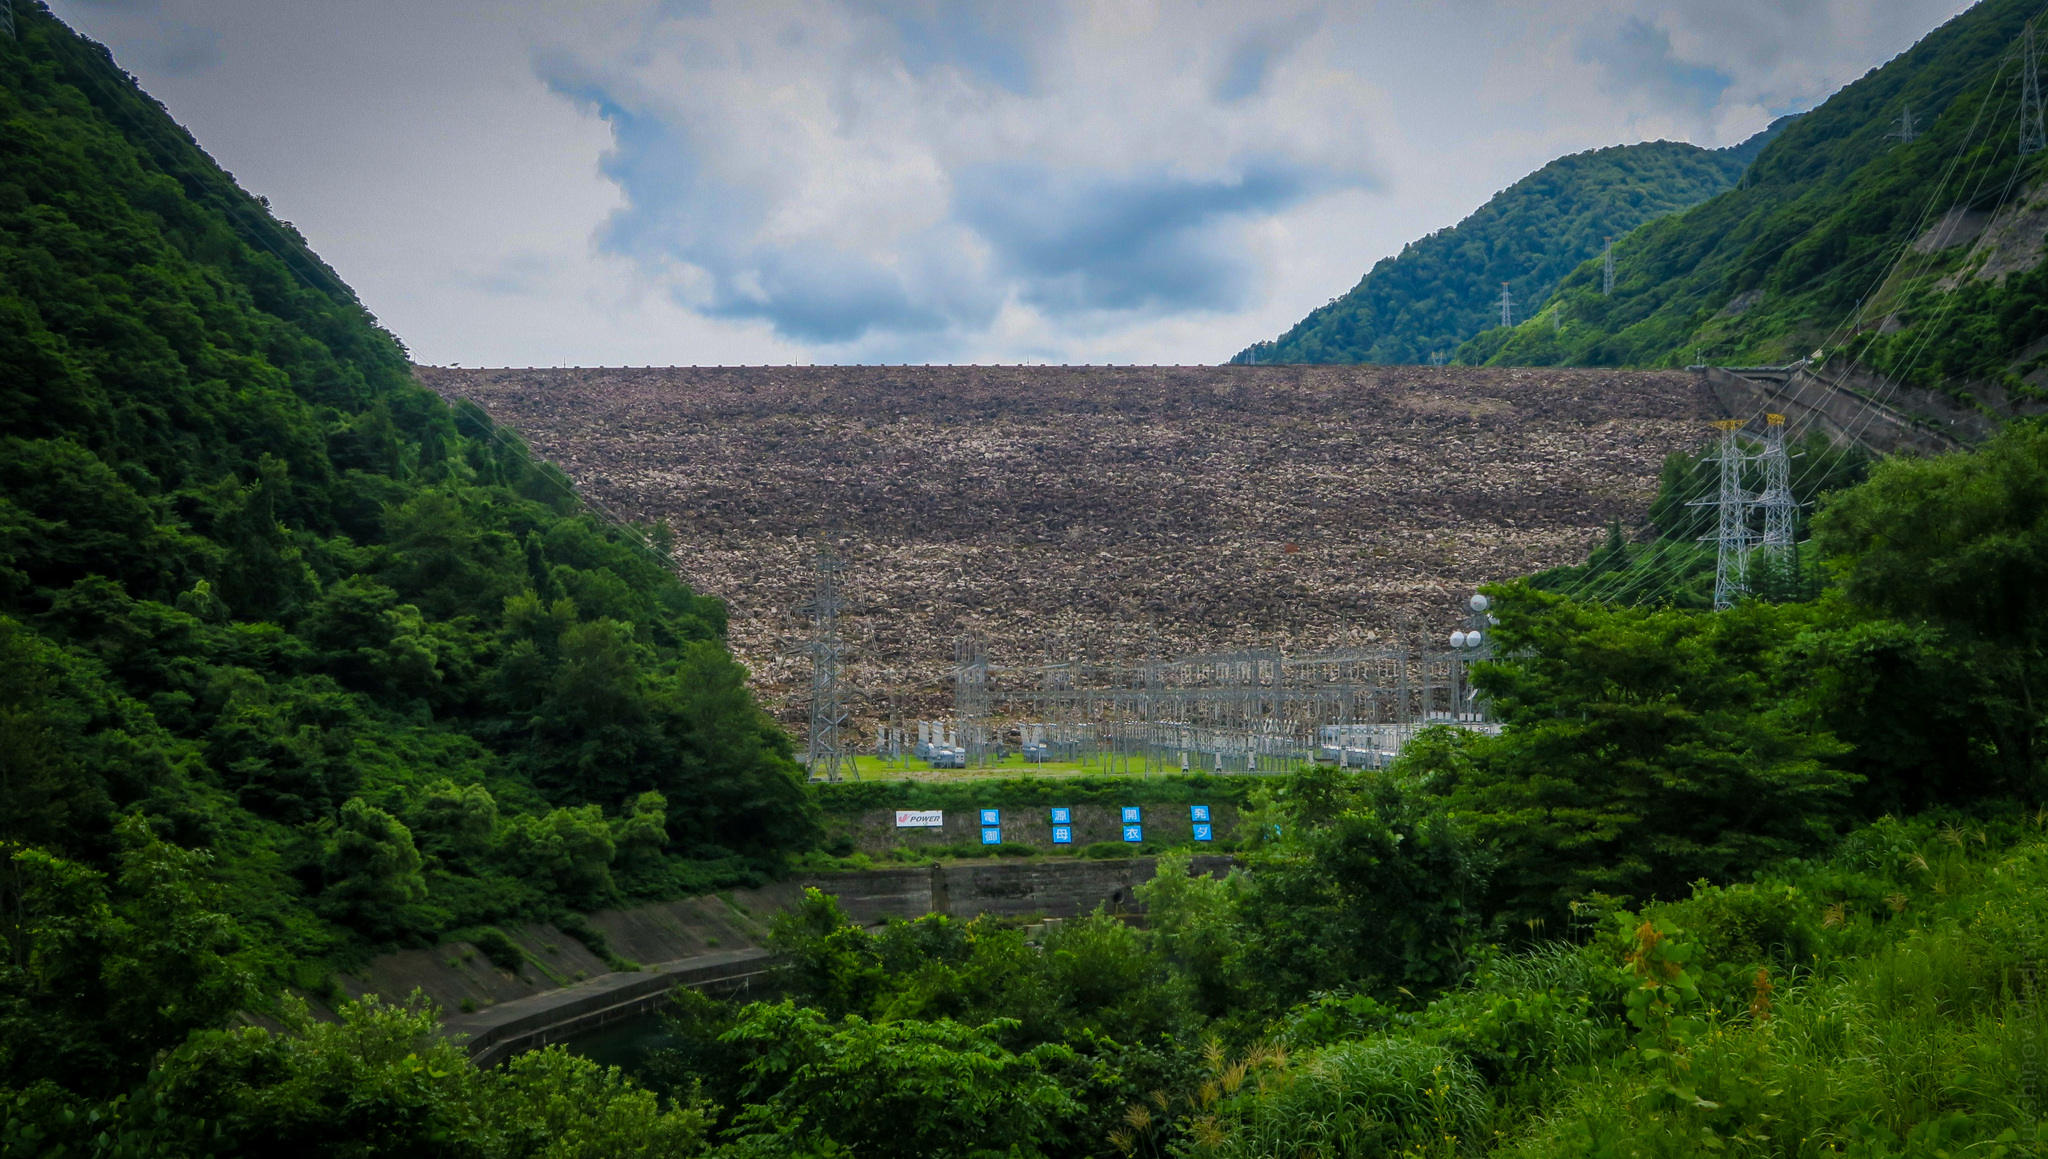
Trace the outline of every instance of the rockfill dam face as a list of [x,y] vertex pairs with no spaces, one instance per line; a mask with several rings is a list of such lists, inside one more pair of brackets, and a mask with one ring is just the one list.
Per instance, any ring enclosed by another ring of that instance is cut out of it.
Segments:
[[469,399],[522,436],[605,509],[636,521],[666,520],[677,535],[676,567],[698,589],[729,602],[732,643],[769,707],[793,726],[802,722],[811,671],[805,649],[817,535],[830,536],[845,564],[839,625],[856,736],[896,711],[908,719],[949,710],[956,637],[977,635],[995,664],[1131,660],[1250,645],[1301,650],[1387,641],[1404,632],[1449,633],[1474,586],[1582,559],[1609,520],[1639,521],[1654,493],[1661,458],[1702,444],[1722,409],[1698,375],[1677,371],[1326,366],[1110,367],[823,367],[524,369],[419,369],[421,379],[449,399]]

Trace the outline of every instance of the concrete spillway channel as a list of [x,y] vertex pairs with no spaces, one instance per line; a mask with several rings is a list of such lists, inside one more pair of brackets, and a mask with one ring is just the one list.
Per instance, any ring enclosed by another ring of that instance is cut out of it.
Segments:
[[454,1016],[444,1021],[444,1034],[467,1037],[464,1044],[476,1066],[490,1067],[520,1052],[536,1049],[621,1020],[645,1015],[659,1008],[675,987],[686,986],[721,995],[739,991],[764,978],[770,968],[771,952],[758,948],[746,948],[644,967],[641,971],[610,973],[563,990],[532,995],[477,1012]]
[[[474,1063],[491,1067],[511,1056],[658,1010],[675,987],[686,986],[726,995],[766,983],[774,958],[763,945],[772,914],[794,903],[809,886],[834,895],[849,918],[866,925],[936,913],[966,919],[985,914],[1014,919],[1075,918],[1100,908],[1129,920],[1141,920],[1135,887],[1153,877],[1157,863],[1150,857],[1100,861],[1075,859],[992,860],[806,876],[755,890],[654,904],[588,916],[618,954],[653,964],[631,971],[606,972],[603,962],[548,923],[505,928],[528,960],[522,971],[495,970],[474,947],[455,945],[385,955],[359,975],[344,980],[355,994],[376,993],[393,998],[417,991],[444,1009],[461,1008],[443,1021],[443,1033],[462,1037]],[[1227,855],[1195,857],[1192,873],[1222,875],[1234,864]]]

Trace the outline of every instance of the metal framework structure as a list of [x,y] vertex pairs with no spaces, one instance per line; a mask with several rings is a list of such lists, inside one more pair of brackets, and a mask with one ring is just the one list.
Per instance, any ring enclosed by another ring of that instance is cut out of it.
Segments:
[[999,754],[990,735],[989,666],[985,644],[979,637],[970,635],[956,639],[954,679],[958,746],[965,750],[966,767],[988,767]]
[[1911,106],[1905,106],[1897,122],[1899,126],[1898,130],[1886,136],[1899,140],[1903,144],[1910,143],[1916,138],[1917,134]]
[[4,32],[11,40],[17,37],[14,14],[12,7],[12,0],[0,0],[0,32]]
[[1083,658],[1034,666],[993,665],[978,637],[956,640],[954,722],[919,722],[919,739],[952,736],[968,767],[988,766],[1018,748],[1044,759],[1082,762],[1113,772],[1282,772],[1310,759],[1335,760],[1348,765],[1383,765],[1419,729],[1440,723],[1487,730],[1493,727],[1467,676],[1470,663],[1491,656],[1491,641],[1482,642],[1483,601],[1478,601],[1469,640],[1447,648],[1410,637],[1388,647],[1296,654],[1258,646],[1128,663]]
[[2038,59],[2033,22],[2029,21],[2024,30],[2022,40],[2022,92],[2019,146],[2020,155],[2025,156],[2048,148],[2048,128],[2044,128],[2043,108],[2038,79]]
[[1768,413],[1764,445],[1758,457],[1762,468],[1763,485],[1755,500],[1763,515],[1762,533],[1759,547],[1762,565],[1780,575],[1788,575],[1793,567],[1799,505],[1791,489],[1789,455],[1785,439],[1785,415]]
[[807,769],[812,780],[840,781],[845,774],[858,779],[857,761],[845,743],[845,727],[848,719],[842,676],[841,643],[838,620],[844,603],[839,591],[839,578],[847,564],[835,554],[829,542],[821,538],[815,559],[816,582],[813,600],[808,609],[812,622],[811,656],[812,664],[812,687],[807,754]]
[[1615,266],[1612,237],[1607,237],[1603,253],[1603,296],[1611,296],[1613,292],[1615,276]]
[[1499,304],[1500,308],[1501,326],[1508,327],[1512,325],[1512,300],[1509,282],[1503,282]]
[[1718,545],[1714,605],[1717,610],[1731,608],[1748,591],[1748,560],[1755,541],[1749,525],[1749,513],[1756,500],[1743,487],[1743,469],[1749,457],[1739,443],[1738,434],[1745,424],[1740,420],[1717,420],[1713,425],[1722,432],[1717,457],[1719,465],[1719,487],[1717,498],[1692,501],[1691,506],[1715,506],[1718,510],[1716,531],[1700,537],[1702,542],[1713,541]]

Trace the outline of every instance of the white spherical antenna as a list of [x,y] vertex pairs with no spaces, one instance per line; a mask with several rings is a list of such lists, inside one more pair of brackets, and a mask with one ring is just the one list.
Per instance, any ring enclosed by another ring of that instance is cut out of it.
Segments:
[[1480,647],[1483,641],[1483,635],[1481,631],[1475,630],[1470,632],[1466,635],[1465,646],[1472,648],[1476,648]]
[[1482,594],[1474,594],[1469,601],[1469,607],[1476,612],[1482,612],[1487,610],[1490,606],[1489,598]]
[[1450,639],[1450,643],[1453,648],[1462,648],[1466,646],[1467,638],[1467,633],[1461,629],[1452,633]]

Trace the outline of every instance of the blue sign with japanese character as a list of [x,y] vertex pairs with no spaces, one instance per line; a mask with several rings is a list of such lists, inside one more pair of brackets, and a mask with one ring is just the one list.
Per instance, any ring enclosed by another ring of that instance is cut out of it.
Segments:
[[1073,839],[1073,829],[1069,826],[1053,826],[1052,831],[1052,841],[1056,844],[1071,844]]
[[981,842],[985,845],[995,845],[1001,843],[1001,830],[997,827],[984,827],[981,831]]
[[1050,812],[1052,825],[1072,825],[1072,811],[1070,807],[1051,807]]
[[1137,806],[1123,806],[1121,810],[1121,822],[1127,825],[1141,823],[1141,808]]
[[1198,842],[1209,842],[1213,840],[1213,827],[1209,824],[1194,824],[1193,829],[1193,839]]
[[1198,824],[1206,824],[1211,822],[1210,806],[1205,805],[1190,805],[1191,822]]
[[1000,809],[980,809],[980,824],[984,826],[995,826],[1000,824]]
[[1143,842],[1142,825],[1124,825],[1123,830],[1123,841],[1130,843]]

